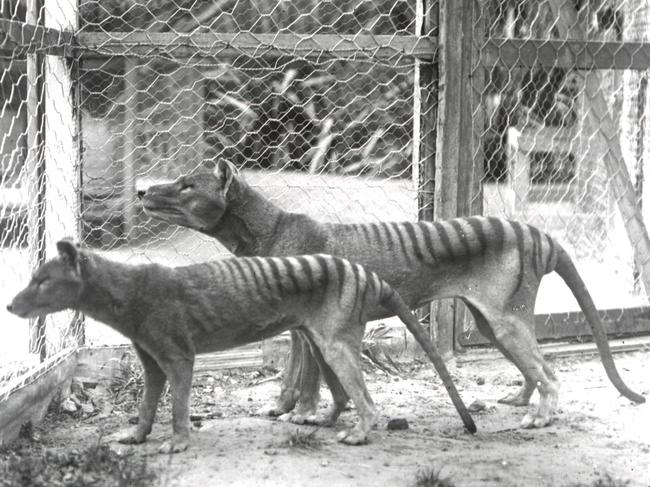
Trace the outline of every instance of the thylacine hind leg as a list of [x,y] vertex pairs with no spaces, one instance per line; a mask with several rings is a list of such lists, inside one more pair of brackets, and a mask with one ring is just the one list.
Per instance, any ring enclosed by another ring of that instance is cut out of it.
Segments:
[[332,396],[332,404],[328,411],[322,415],[316,414],[306,418],[305,422],[321,426],[333,426],[336,421],[348,403],[349,397],[335,373],[327,363],[319,349],[314,345],[312,345],[312,352],[318,363],[320,370],[324,377]]
[[[329,327],[327,325],[310,334],[313,343],[320,351],[322,358],[336,378],[330,385],[336,403],[333,412],[336,414],[340,413],[340,408],[344,407],[343,399],[345,396],[335,392],[340,384],[346,395],[351,398],[357,410],[359,421],[353,429],[341,431],[337,436],[338,440],[347,444],[356,445],[366,443],[368,433],[376,422],[376,413],[374,404],[366,387],[361,370],[360,345],[364,327],[354,326],[344,330],[337,330],[336,325]],[[348,320],[340,320],[335,322],[347,323]],[[328,380],[333,380],[331,375]],[[333,323],[329,317],[329,323]]]
[[500,402],[515,405],[527,405],[535,389],[539,390],[540,400],[538,409],[535,413],[526,415],[520,425],[525,428],[542,427],[549,424],[557,404],[559,384],[553,371],[543,358],[535,337],[533,312],[534,292],[526,296],[518,296],[517,304],[513,304],[514,300],[499,309],[492,306],[474,302],[469,304],[479,329],[520,371],[524,377],[524,384],[518,392],[504,397]]
[[[510,361],[517,366],[517,363],[508,350],[497,340],[491,327],[487,320],[479,310],[470,303],[466,303],[471,312],[477,327],[481,334],[490,340],[491,343]],[[498,400],[498,402],[515,406],[527,406],[536,387],[536,383],[528,379],[524,373],[524,371],[520,369],[524,378],[524,382],[521,388],[517,392],[511,393]]]
[[296,406],[296,415],[307,416],[315,414],[318,405],[320,380],[319,371],[316,363],[313,359],[308,341],[303,333],[296,330],[291,330],[291,350],[289,356],[289,361],[284,367],[285,374],[281,388],[281,393],[275,404],[270,407],[266,406],[259,411],[260,415],[279,416],[284,420],[288,420],[295,416],[291,412]]
[[527,384],[535,384],[540,396],[539,405],[536,412],[526,414],[521,423],[522,428],[542,427],[550,424],[552,417],[557,405],[559,385],[558,381],[552,370],[544,360],[534,335],[528,328],[526,323],[522,322],[518,316],[504,316],[495,332],[496,339],[508,352],[516,366],[522,371]]
[[317,365],[325,380],[332,395],[333,403],[331,407],[325,415],[319,414],[316,408],[312,411],[302,411],[298,408],[294,411],[290,411],[280,416],[278,420],[285,421],[289,421],[296,424],[312,424],[322,426],[332,426],[347,404],[349,398],[336,376],[324,359],[319,349],[305,333],[302,336],[306,346],[308,346],[311,354],[315,359]]

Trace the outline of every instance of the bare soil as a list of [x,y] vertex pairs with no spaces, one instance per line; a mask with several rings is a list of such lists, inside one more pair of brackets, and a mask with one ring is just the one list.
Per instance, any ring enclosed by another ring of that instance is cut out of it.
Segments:
[[[543,486],[610,485],[650,486],[650,405],[636,405],[621,397],[608,381],[598,357],[575,357],[552,360],[561,382],[559,410],[551,426],[537,430],[522,430],[517,427],[527,409],[498,404],[496,400],[521,383],[518,371],[504,360],[465,361],[463,356],[451,370],[466,404],[480,399],[487,407],[474,415],[479,431],[475,436],[465,432],[437,376],[427,364],[408,364],[399,376],[373,370],[366,372],[368,386],[380,413],[379,423],[366,446],[352,447],[335,442],[335,431],[354,423],[354,409],[345,412],[335,430],[295,425],[254,415],[257,410],[273,401],[280,384],[269,371],[230,371],[194,378],[193,411],[199,418],[189,451],[166,457],[154,452],[171,430],[168,398],[160,409],[159,421],[146,444],[130,448],[111,441],[111,448],[121,454],[143,456],[157,478],[152,485],[173,486],[413,486],[422,474],[432,469],[450,480],[447,484],[421,483],[417,485],[494,486]],[[57,451],[81,450],[99,440],[108,442],[112,433],[127,426],[134,411],[138,386],[126,391],[110,414],[82,419],[57,415],[39,427],[40,436],[33,447]],[[631,388],[646,395],[650,392],[650,350],[616,355],[617,366]],[[409,429],[387,431],[389,419],[406,418]],[[323,408],[329,400],[329,393],[323,388]]]

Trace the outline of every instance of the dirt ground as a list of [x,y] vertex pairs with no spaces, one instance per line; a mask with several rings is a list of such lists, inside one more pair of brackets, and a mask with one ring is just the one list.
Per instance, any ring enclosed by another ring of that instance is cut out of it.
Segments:
[[[160,409],[159,421],[146,444],[134,447],[109,443],[116,452],[146,457],[147,464],[157,475],[153,485],[170,486],[414,486],[419,475],[433,468],[449,479],[449,484],[421,483],[416,485],[493,486],[540,486],[611,485],[650,486],[650,405],[636,405],[618,395],[606,378],[597,357],[571,357],[551,361],[561,381],[559,410],[551,426],[538,430],[522,430],[517,427],[527,409],[497,404],[497,400],[519,384],[520,376],[513,366],[503,360],[464,361],[462,357],[451,370],[467,405],[475,400],[485,401],[486,409],[473,415],[480,431],[474,436],[466,433],[435,373],[425,364],[407,366],[398,377],[374,370],[366,371],[367,383],[381,416],[367,446],[352,447],[335,442],[335,431],[354,423],[354,409],[345,412],[335,430],[295,425],[254,415],[257,410],[273,400],[279,389],[279,381],[268,371],[231,371],[195,378],[192,412],[200,417],[189,451],[167,457],[154,452],[171,430],[168,401]],[[60,417],[40,426],[38,443],[50,449],[79,449],[126,426],[136,401],[126,401],[105,417]],[[631,388],[646,395],[650,393],[650,351],[615,355],[619,370]],[[386,427],[390,418],[406,418],[410,428],[390,432]],[[329,393],[323,388],[323,408],[329,400]],[[597,483],[608,475],[615,481]]]

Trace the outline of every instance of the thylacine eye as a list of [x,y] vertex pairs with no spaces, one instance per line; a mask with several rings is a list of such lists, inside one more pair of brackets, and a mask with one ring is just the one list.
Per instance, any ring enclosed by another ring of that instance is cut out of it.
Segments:
[[194,184],[192,183],[185,183],[181,188],[180,193],[185,192],[190,190],[194,188]]

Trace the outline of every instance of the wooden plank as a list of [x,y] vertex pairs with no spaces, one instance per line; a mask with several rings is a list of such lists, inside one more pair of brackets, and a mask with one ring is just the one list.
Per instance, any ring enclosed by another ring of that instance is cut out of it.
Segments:
[[9,391],[0,391],[0,445],[6,445],[17,437],[23,424],[29,421],[36,423],[43,418],[52,399],[58,392],[67,388],[76,366],[77,355],[74,351],[51,359],[45,362],[35,371],[25,377],[17,379],[18,385],[13,384],[8,386]]
[[77,36],[77,43],[85,59],[117,55],[132,56],[160,56],[168,58],[193,58],[201,55],[236,56],[243,54],[254,56],[276,56],[293,55],[309,57],[326,55],[380,58],[416,57],[429,60],[434,57],[436,38],[410,35],[328,34],[303,35],[291,33],[257,34],[248,32],[234,33],[221,33],[217,32],[184,34],[169,32],[156,33],[148,32],[80,32]]
[[483,65],[490,67],[496,65],[511,67],[519,66],[530,67],[556,67],[570,69],[621,69],[644,70],[650,69],[650,50],[647,43],[638,42],[559,40],[532,40],[497,38],[486,39],[481,51],[481,61]]
[[[592,332],[582,312],[565,312],[561,313],[541,314],[535,315],[535,327],[537,339],[561,339],[581,337],[590,337]],[[638,307],[634,308],[600,310],[600,314],[607,334],[611,337],[626,335],[646,333],[650,323],[650,307]],[[474,328],[470,334],[462,337],[460,342],[464,345],[482,345],[490,343]]]
[[[551,343],[541,344],[540,348],[544,357],[549,358],[565,357],[589,354],[599,354],[596,346],[593,342],[576,344],[574,343]],[[610,348],[613,353],[626,353],[635,351],[646,350],[650,347],[650,338],[646,337],[634,337],[632,338],[618,339],[609,341]],[[465,363],[481,361],[487,361],[491,362],[501,359],[505,359],[502,353],[492,348],[477,348],[469,351],[465,354],[459,355],[457,359],[458,363]]]
[[[22,55],[26,53],[32,53],[47,54],[63,56],[72,56],[75,42],[73,31],[63,31],[59,29],[36,24],[36,17],[28,14],[28,18],[27,23],[4,18],[0,18],[0,33],[4,34],[3,38],[0,42],[0,49],[9,49],[13,51],[15,55]],[[27,2],[32,6],[39,2]],[[61,6],[57,4],[56,9],[61,10]]]
[[[73,376],[82,380],[103,381],[110,381],[120,376],[125,367],[129,367],[134,361],[138,362],[137,356],[131,345],[92,347],[81,347],[78,351],[78,357],[76,366]],[[263,353],[263,344],[259,342],[224,351],[197,355],[194,367],[194,373],[209,373],[219,370],[234,368],[260,367],[264,366]]]

